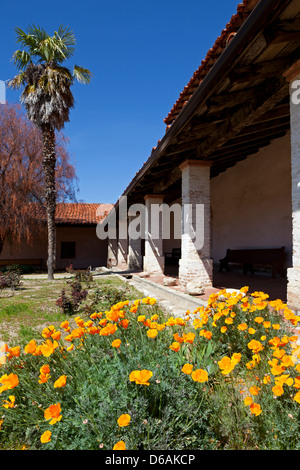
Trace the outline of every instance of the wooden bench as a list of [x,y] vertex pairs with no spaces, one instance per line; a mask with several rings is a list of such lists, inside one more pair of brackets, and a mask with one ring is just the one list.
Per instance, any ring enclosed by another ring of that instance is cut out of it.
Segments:
[[181,259],[181,248],[173,248],[171,253],[165,253],[165,264],[170,265],[177,265],[179,262],[180,257]]
[[224,268],[228,271],[230,271],[229,264],[242,264],[244,273],[245,275],[249,269],[253,275],[254,271],[254,265],[269,266],[272,268],[272,277],[276,277],[278,272],[283,278],[285,274],[284,264],[285,260],[285,247],[280,248],[262,249],[239,249],[237,250],[227,249],[226,256],[220,260],[219,270],[221,273]]

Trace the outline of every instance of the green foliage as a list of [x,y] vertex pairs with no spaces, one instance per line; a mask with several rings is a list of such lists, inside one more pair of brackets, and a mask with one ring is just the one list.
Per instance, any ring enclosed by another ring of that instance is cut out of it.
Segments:
[[12,265],[14,266],[9,266],[4,269],[3,272],[0,272],[0,289],[10,288],[10,289],[14,290],[18,288],[20,286],[21,282],[21,273],[17,265]]
[[[293,329],[300,319],[283,304],[267,302],[260,294],[246,297],[228,297],[224,302],[213,296],[206,307],[180,318],[169,317],[151,298],[123,301],[119,300],[105,310],[98,310],[85,318],[81,315],[62,322],[58,331],[53,325],[43,328],[41,340],[36,343],[32,340],[20,352],[17,347],[8,349],[6,363],[0,368],[0,391],[4,406],[0,434],[0,448],[13,448],[25,446],[31,449],[82,450],[111,449],[122,440],[128,449],[162,450],[213,449],[300,449],[299,431],[300,413],[299,400],[294,399],[299,390],[299,365],[296,360]],[[59,420],[52,424],[44,412],[56,404],[60,404]],[[103,289],[99,298],[105,306],[119,298],[112,288],[110,294]],[[278,379],[283,380],[284,393],[275,395],[274,386]],[[117,420],[124,414],[130,416],[130,422],[123,426]],[[253,351],[251,342],[253,338],[262,345],[259,351]],[[52,432],[48,442],[40,439],[46,431]],[[279,375],[275,369],[284,363],[285,367]],[[239,327],[247,321],[247,329]],[[249,405],[244,399],[251,398]],[[280,356],[278,364],[273,361]]]
[[75,279],[70,280],[67,282],[69,286],[69,291],[66,291],[66,289],[63,289],[59,298],[57,299],[56,304],[62,311],[65,314],[73,314],[78,311],[81,303],[87,298],[88,292],[86,289],[83,289],[81,282],[77,276]]

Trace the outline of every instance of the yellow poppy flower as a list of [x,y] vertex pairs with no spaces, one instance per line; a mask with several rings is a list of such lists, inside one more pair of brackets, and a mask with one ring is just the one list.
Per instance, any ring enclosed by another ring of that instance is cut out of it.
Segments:
[[181,370],[182,372],[189,375],[189,373],[190,375],[193,369],[193,365],[187,363],[187,364],[184,365]]
[[42,443],[46,443],[51,441],[51,433],[52,435],[51,431],[45,431],[42,435],[40,439]]
[[122,414],[118,419],[117,421],[119,426],[122,427],[128,426],[130,422],[131,418],[129,414]]
[[192,372],[191,376],[193,380],[194,381],[198,382],[203,383],[208,381],[208,374],[205,370],[201,369],[197,369]]
[[113,450],[126,450],[126,446],[124,442],[125,441],[119,441],[114,445]]

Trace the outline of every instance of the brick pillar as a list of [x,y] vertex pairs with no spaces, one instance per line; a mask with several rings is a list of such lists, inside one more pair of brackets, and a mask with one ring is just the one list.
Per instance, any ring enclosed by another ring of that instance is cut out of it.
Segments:
[[213,264],[210,253],[210,162],[186,160],[181,166],[182,178],[182,227],[181,250],[181,258],[179,262],[179,283],[184,286],[191,280],[195,280],[203,286],[212,286],[212,268]]
[[126,219],[119,222],[119,232],[117,248],[117,268],[121,270],[127,270],[128,268],[128,242],[127,223],[127,219]]
[[[141,234],[137,237],[135,232],[131,237],[131,234],[129,230],[129,238],[128,261],[128,268],[132,270],[142,270],[143,268],[142,244],[142,241]],[[134,221],[138,217],[130,216],[129,217],[129,224]]]
[[292,240],[293,246],[292,263],[292,267],[288,269],[287,278],[288,276],[287,301],[289,307],[299,311],[300,309],[300,99],[300,92],[297,96],[295,93],[296,80],[298,80],[298,91],[300,87],[300,72],[294,79],[290,81],[290,117],[291,139],[291,155],[292,195]]
[[158,225],[153,223],[153,216],[151,219],[151,206],[155,204],[163,204],[163,195],[146,195],[145,198],[146,211],[145,214],[145,241],[144,270],[150,274],[163,274],[164,272],[163,240],[162,233],[162,222]]

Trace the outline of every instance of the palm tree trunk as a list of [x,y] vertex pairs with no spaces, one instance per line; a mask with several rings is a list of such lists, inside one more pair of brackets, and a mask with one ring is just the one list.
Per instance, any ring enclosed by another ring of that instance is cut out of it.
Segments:
[[43,164],[45,188],[45,202],[47,218],[48,240],[48,260],[47,264],[48,268],[48,280],[54,280],[55,254],[55,219],[56,197],[55,170],[56,161],[55,142],[55,131],[48,126],[44,125],[42,129],[43,133]]

